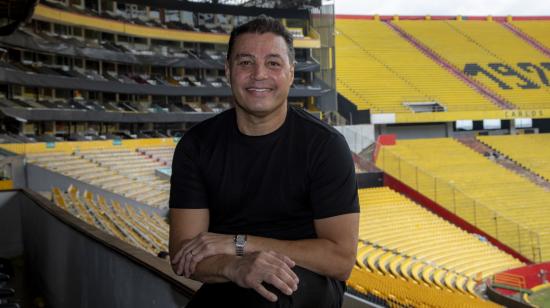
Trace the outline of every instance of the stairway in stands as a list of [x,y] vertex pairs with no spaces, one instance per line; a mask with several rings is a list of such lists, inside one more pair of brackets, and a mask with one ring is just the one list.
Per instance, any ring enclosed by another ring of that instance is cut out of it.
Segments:
[[[550,183],[541,177],[529,170],[516,163],[504,155],[495,150],[487,145],[481,142],[474,136],[459,136],[455,138],[461,143],[477,152],[481,154],[489,157],[496,163],[528,179],[537,185],[542,187],[547,190],[550,190]],[[493,153],[499,153],[496,157]]]
[[455,76],[483,95],[500,108],[505,109],[517,109],[517,107],[503,98],[493,92],[480,83],[464,74],[460,69],[456,67],[439,54],[422,43],[396,24],[389,21],[385,23],[406,40],[431,59],[446,69]]
[[546,55],[550,57],[550,50],[540,43],[535,39],[531,37],[521,30],[513,25],[513,24],[507,22],[503,22],[502,25],[517,36],[525,41],[533,47]]

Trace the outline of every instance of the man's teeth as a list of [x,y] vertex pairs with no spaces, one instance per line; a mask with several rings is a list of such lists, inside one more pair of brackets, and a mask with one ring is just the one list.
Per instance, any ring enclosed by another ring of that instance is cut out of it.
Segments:
[[271,89],[263,88],[250,88],[247,90],[251,91],[262,92],[266,92],[270,90]]

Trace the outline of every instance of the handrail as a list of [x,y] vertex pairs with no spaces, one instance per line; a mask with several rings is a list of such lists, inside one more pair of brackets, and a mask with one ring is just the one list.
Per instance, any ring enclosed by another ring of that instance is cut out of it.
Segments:
[[49,200],[40,194],[28,189],[17,189],[29,198],[40,208],[80,234],[95,241],[141,266],[146,268],[165,281],[176,288],[176,289],[187,297],[191,297],[201,285],[199,282],[175,275],[171,269],[169,264],[166,260],[158,258],[149,253],[135,247],[88,224],[56,206]]

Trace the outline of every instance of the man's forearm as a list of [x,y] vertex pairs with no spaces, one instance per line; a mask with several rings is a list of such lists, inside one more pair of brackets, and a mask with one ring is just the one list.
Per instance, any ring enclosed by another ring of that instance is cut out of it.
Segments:
[[[342,280],[347,280],[355,261],[357,242],[358,214],[353,213],[316,220],[315,225],[318,238],[289,241],[249,235],[248,242],[245,247],[245,256],[266,252],[275,252],[288,259],[292,264],[296,264],[319,274]],[[197,265],[207,258],[218,255],[235,255],[235,247],[232,235],[203,232],[182,246],[172,262],[177,265],[177,273],[188,277],[194,272]],[[221,273],[221,269],[208,269],[209,273]],[[240,259],[234,259],[235,263]]]
[[330,240],[320,238],[289,241],[253,236],[249,236],[245,250],[246,254],[260,251],[273,250],[289,257],[298,265],[319,274],[331,277],[342,281],[347,279],[355,261],[355,257],[356,253],[355,249],[345,248]]
[[225,276],[225,270],[230,263],[234,261],[235,256],[231,255],[219,254],[221,255],[215,255],[204,259],[199,263],[198,263],[195,271],[192,275],[191,278],[195,280],[200,281],[204,283],[219,283],[231,281]]

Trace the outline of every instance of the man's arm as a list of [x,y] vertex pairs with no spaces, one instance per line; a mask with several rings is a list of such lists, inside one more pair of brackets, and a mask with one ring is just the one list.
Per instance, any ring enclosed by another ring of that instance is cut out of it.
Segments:
[[[232,253],[227,253],[227,245],[219,245],[220,241],[225,242],[226,236],[214,235],[208,239],[212,240],[204,246],[211,254],[201,259],[196,266],[193,272],[192,278],[202,282],[215,283],[232,281],[244,288],[252,288],[267,299],[273,301],[277,300],[277,296],[263,287],[262,282],[270,283],[289,296],[297,289],[298,281],[298,276],[290,269],[296,264],[289,258],[273,251],[250,253],[243,257],[239,257]],[[192,247],[195,239],[200,237],[208,231],[209,209],[171,209],[170,211],[170,232],[169,247],[173,271],[180,275],[184,272],[184,268],[198,251]]]
[[[298,265],[322,275],[328,276],[342,281],[347,279],[355,261],[358,237],[359,213],[351,213],[320,219],[314,221],[315,228],[318,238],[290,241],[272,239],[263,237],[249,236],[245,250],[245,254],[267,251],[274,251],[282,255],[287,256]],[[186,277],[192,274],[202,265],[202,260],[220,253],[234,254],[233,235],[228,235],[209,233],[201,233],[191,241],[187,247],[188,252],[192,251],[183,266]]]
[[285,241],[259,237],[249,236],[247,245],[244,251],[249,252],[265,251],[270,249],[290,257],[298,265],[317,273],[343,281],[348,278],[354,265],[357,252],[359,213],[352,213],[322,219],[314,220],[315,228],[318,238],[292,241]]
[[[169,246],[170,258],[173,270],[176,274],[180,275],[188,271],[184,266],[186,262],[180,262],[191,258],[195,251],[189,248],[189,244],[193,239],[206,232],[209,226],[209,209],[180,209],[172,208],[170,211],[170,225]],[[231,255],[222,253],[224,251],[215,250],[211,250],[211,256],[202,260],[192,278],[199,281],[212,283],[225,282],[230,281],[224,274],[224,269],[233,259]],[[215,242],[218,237],[213,237],[210,242]],[[206,246],[211,247],[211,243]],[[185,276],[190,278],[190,274]]]
[[178,263],[175,263],[174,260],[179,260],[186,257],[184,254],[186,253],[183,248],[194,238],[202,232],[206,232],[208,230],[209,222],[209,209],[176,209],[174,208],[169,211],[170,219],[169,250],[173,271],[180,276],[183,270],[177,267]]

